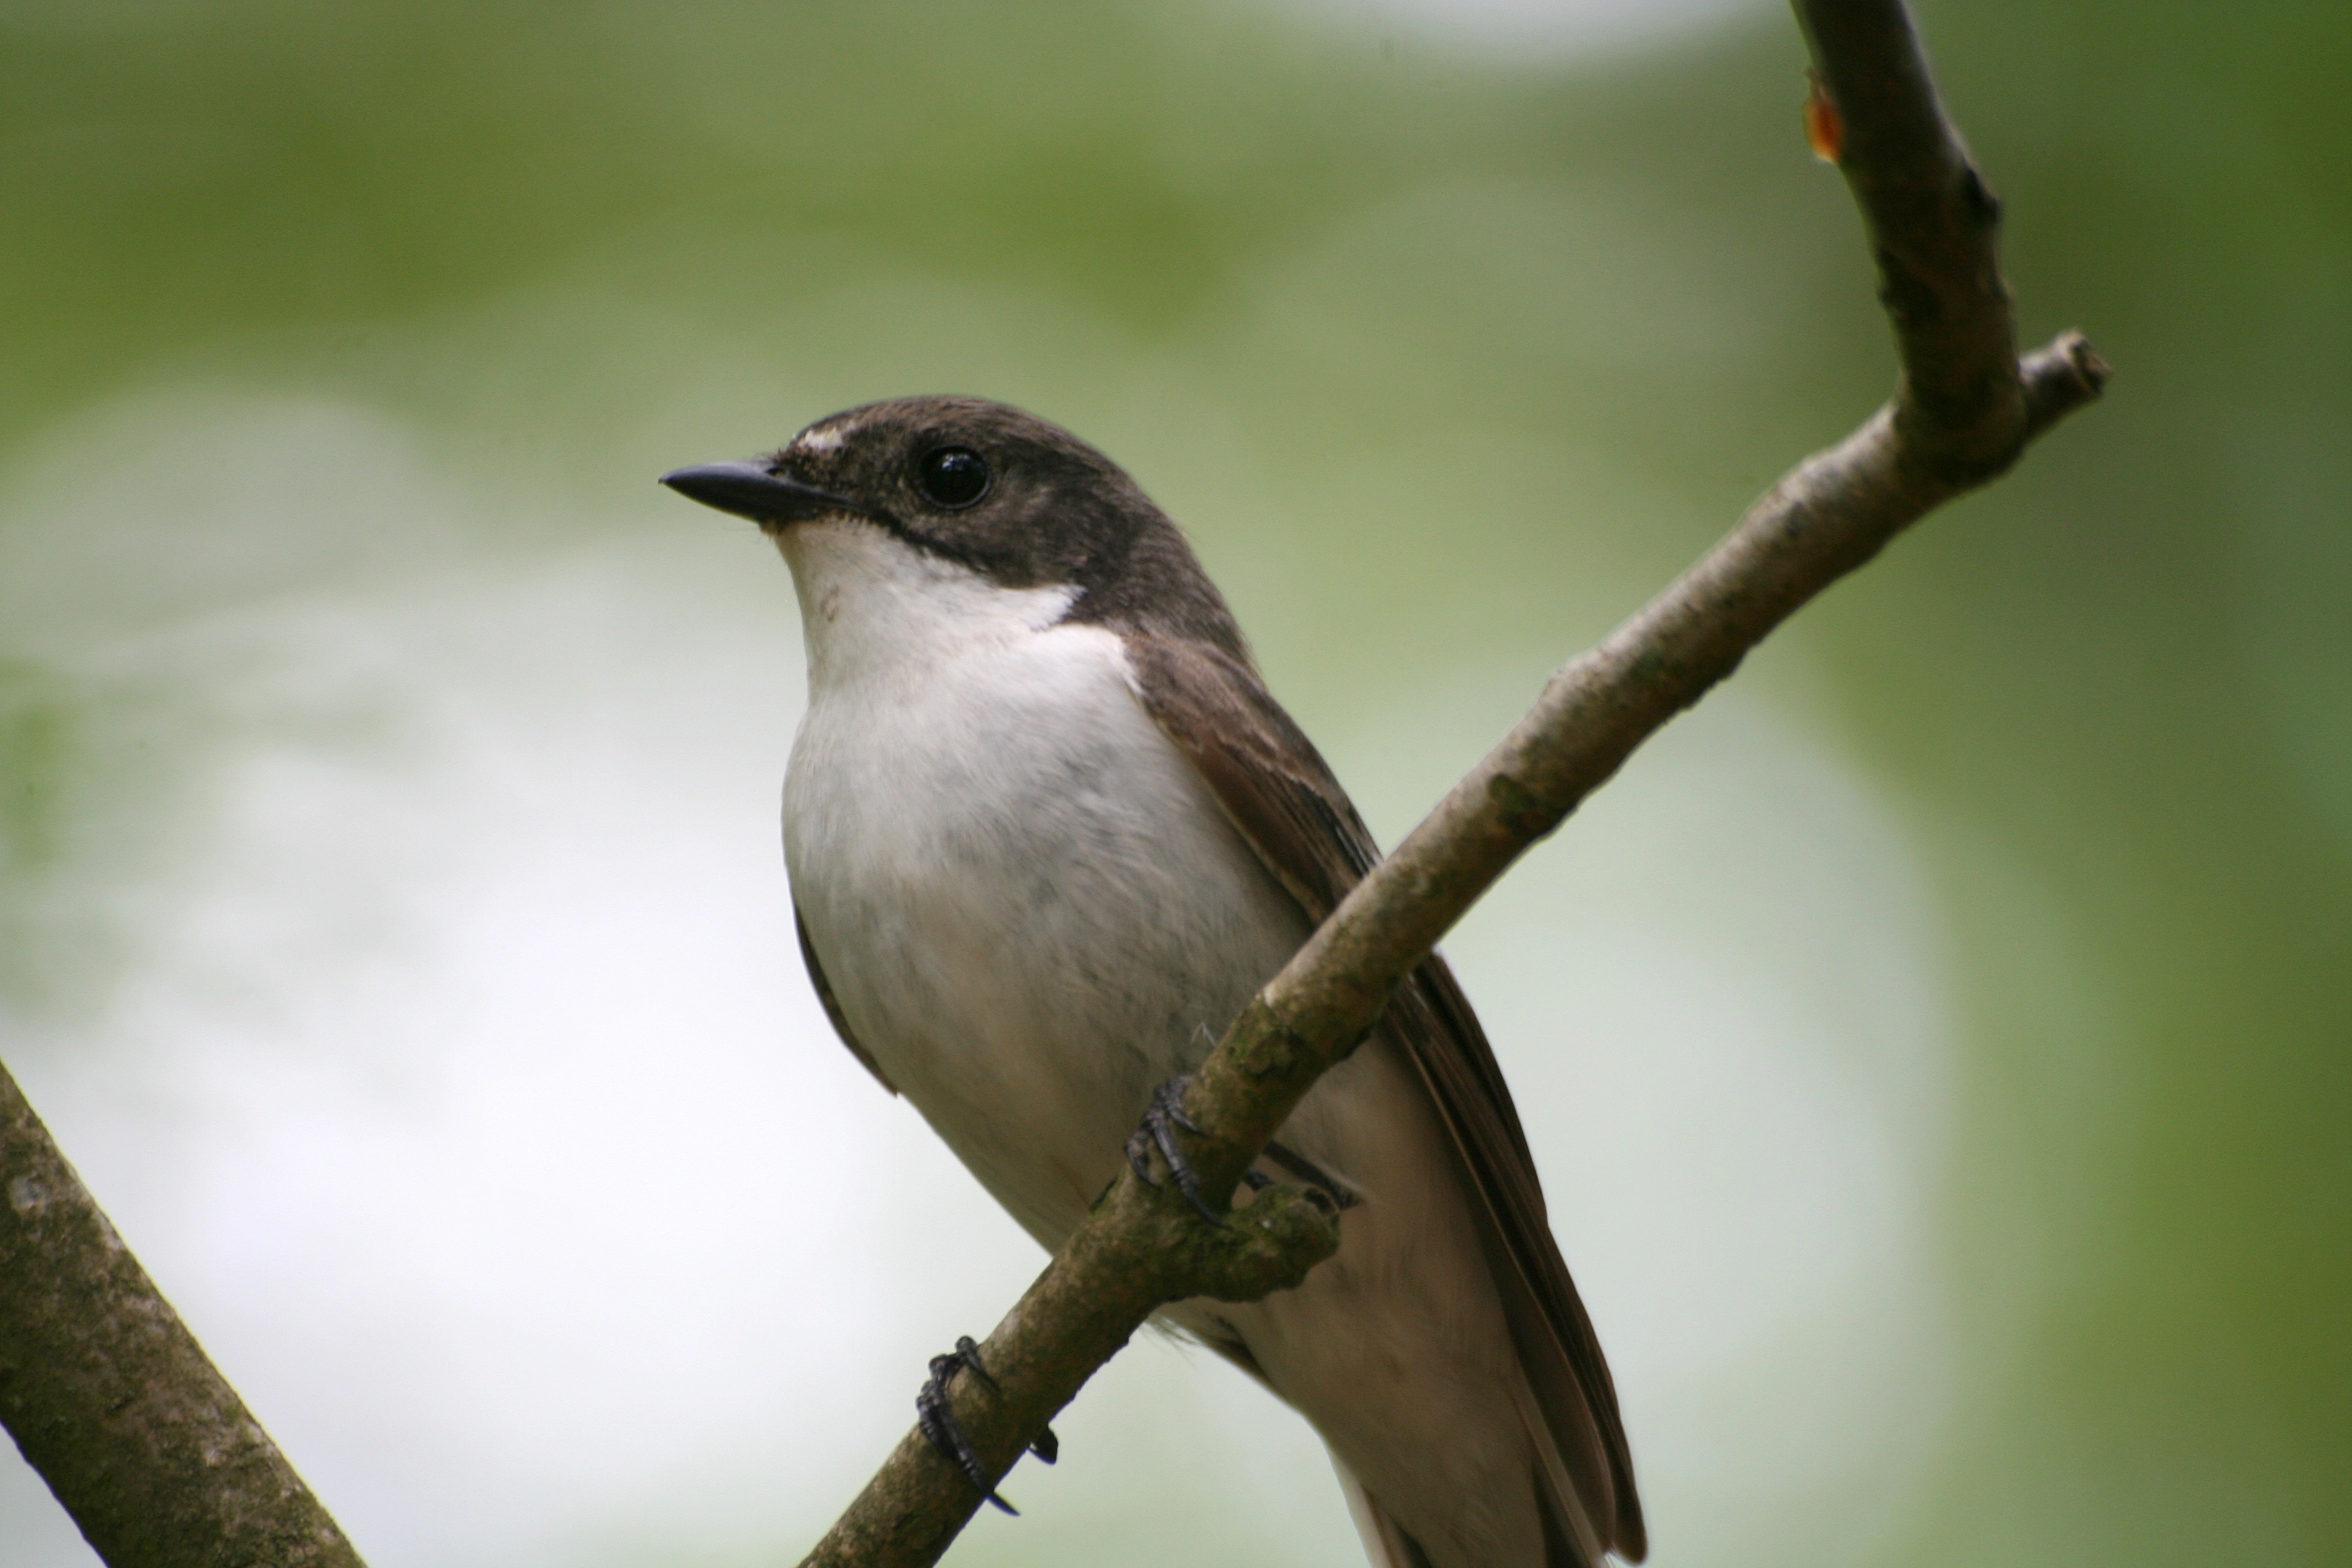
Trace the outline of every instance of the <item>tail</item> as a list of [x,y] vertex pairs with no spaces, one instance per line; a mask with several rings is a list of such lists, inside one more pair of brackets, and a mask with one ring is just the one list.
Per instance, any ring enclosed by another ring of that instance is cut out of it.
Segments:
[[[1546,1422],[1535,1408],[1531,1389],[1520,1394],[1528,1438],[1541,1460],[1530,1479],[1543,1527],[1544,1563],[1528,1568],[1600,1568],[1608,1552],[1569,1477]],[[1330,1458],[1371,1568],[1435,1568],[1425,1550],[1334,1453]]]

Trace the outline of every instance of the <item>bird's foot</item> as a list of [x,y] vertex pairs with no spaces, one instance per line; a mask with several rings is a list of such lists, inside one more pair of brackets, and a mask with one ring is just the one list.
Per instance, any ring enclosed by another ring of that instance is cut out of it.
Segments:
[[[959,1368],[966,1369],[994,1392],[999,1386],[980,1360],[978,1346],[969,1336],[959,1337],[952,1352],[930,1358],[928,1377],[916,1400],[919,1429],[935,1448],[961,1470],[988,1502],[1008,1514],[1018,1516],[1018,1510],[1003,1500],[991,1485],[980,1459],[957,1419],[948,1394],[949,1382]],[[1058,1458],[1058,1438],[1048,1426],[1028,1447],[1041,1461],[1052,1465]]]
[[[1361,1200],[1358,1194],[1347,1184],[1332,1176],[1310,1160],[1277,1142],[1271,1142],[1264,1149],[1264,1157],[1315,1190],[1324,1193],[1337,1209],[1344,1210],[1357,1205]],[[1252,1185],[1263,1184],[1264,1177]]]
[[1223,1226],[1226,1222],[1206,1204],[1202,1195],[1198,1178],[1174,1136],[1177,1129],[1198,1134],[1202,1131],[1183,1110],[1183,1095],[1192,1077],[1183,1073],[1164,1082],[1156,1089],[1138,1128],[1129,1136],[1124,1147],[1129,1164],[1146,1184],[1159,1184],[1151,1171],[1150,1154],[1156,1149],[1165,1163],[1177,1187],[1192,1207],[1212,1225]]

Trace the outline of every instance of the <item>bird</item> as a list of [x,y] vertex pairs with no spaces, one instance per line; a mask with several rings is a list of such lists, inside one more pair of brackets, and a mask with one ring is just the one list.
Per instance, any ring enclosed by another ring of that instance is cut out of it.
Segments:
[[[756,522],[789,563],[805,641],[808,695],[783,783],[783,838],[799,947],[818,1000],[843,1044],[887,1090],[904,1097],[1017,1223],[1051,1252],[1071,1235],[1151,1123],[1182,1112],[1169,1092],[1379,857],[1374,839],[1319,752],[1269,692],[1236,620],[1180,528],[1113,459],[1048,420],[986,398],[931,395],[871,403],[816,420],[768,457],[680,468],[661,480],[681,495]],[[1162,1309],[1160,1324],[1222,1354],[1301,1414],[1323,1439],[1374,1568],[1588,1568],[1646,1554],[1646,1531],[1613,1382],[1551,1231],[1528,1140],[1488,1041],[1442,955],[1432,953],[1397,990],[1371,1035],[1315,1085],[1260,1161],[1320,1192],[1339,1211],[1340,1247],[1297,1287],[1245,1305],[1196,1300]],[[987,1376],[969,1340],[934,1363],[926,1402],[958,1363]],[[924,1423],[950,1458],[960,1439]]]

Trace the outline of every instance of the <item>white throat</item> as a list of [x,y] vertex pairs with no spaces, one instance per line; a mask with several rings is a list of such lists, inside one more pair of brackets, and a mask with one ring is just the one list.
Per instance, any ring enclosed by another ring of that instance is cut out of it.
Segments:
[[1067,584],[1020,589],[999,586],[966,566],[917,549],[875,524],[859,520],[826,518],[791,526],[777,542],[792,570],[802,615],[811,694],[875,681],[907,678],[981,645],[1003,645],[1045,630],[1060,621],[1081,590]]
[[1240,837],[1203,781],[1139,701],[1122,637],[1102,626],[1063,619],[1076,588],[1003,589],[966,567],[926,555],[877,526],[826,518],[784,531],[808,638],[809,698],[786,773],[782,826],[794,902],[835,999],[865,1050],[1016,1217],[1050,1248],[1070,1233],[1117,1167],[1123,1141],[1154,1086],[1181,1068],[1307,934],[1304,918]]

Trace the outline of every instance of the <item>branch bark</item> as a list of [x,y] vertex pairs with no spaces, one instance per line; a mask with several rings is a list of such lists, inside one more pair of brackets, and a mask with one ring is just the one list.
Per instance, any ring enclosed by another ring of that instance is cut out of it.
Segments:
[[110,1568],[362,1568],[358,1554],[208,1358],[129,1250],[63,1155],[5,1067],[0,1067],[0,1421]]
[[[1320,1074],[1370,1031],[1395,985],[1510,864],[1613,773],[1634,747],[1724,678],[1779,622],[1937,505],[2004,472],[2036,436],[2101,393],[2108,370],[2085,340],[2072,331],[2021,362],[1995,245],[2000,210],[1939,105],[1928,66],[1901,0],[1796,0],[1829,112],[1843,124],[1837,158],[1864,218],[1901,366],[1895,396],[1839,446],[1805,459],[1762,497],[1712,551],[1598,647],[1555,675],[1530,712],[1349,896],[1236,1020],[1193,1079],[1184,1105],[1202,1132],[1186,1142],[1204,1193],[1228,1193]],[[1277,1284],[1299,1276],[1337,1245],[1332,1218],[1294,1193],[1244,1205],[1222,1240],[1171,1194],[1122,1171],[1083,1226],[981,1347],[997,1387],[961,1378],[951,1388],[959,1418],[992,1475],[1001,1474],[1158,1306],[1235,1287],[1225,1255],[1266,1247],[1289,1256],[1258,1269]],[[804,1568],[907,1568],[937,1561],[982,1501],[964,1476],[912,1430],[804,1563]]]

